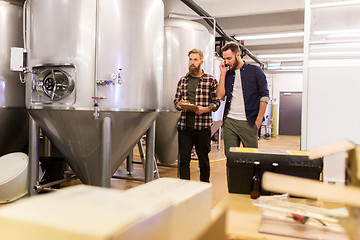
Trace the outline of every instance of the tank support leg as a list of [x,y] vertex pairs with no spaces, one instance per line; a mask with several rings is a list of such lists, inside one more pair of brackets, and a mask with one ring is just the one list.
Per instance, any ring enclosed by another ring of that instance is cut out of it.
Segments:
[[102,122],[101,135],[101,147],[100,151],[101,161],[101,173],[100,186],[110,188],[111,176],[111,168],[110,164],[111,160],[111,118],[109,117],[105,117]]
[[153,180],[154,180],[154,171],[155,151],[155,120],[151,125],[147,131],[146,136],[146,155],[145,174],[145,182],[149,182]]
[[36,192],[33,187],[38,185],[39,171],[39,161],[38,146],[39,128],[31,116],[29,118],[29,155],[28,176],[28,196],[31,196],[37,194],[37,190]]
[[44,136],[44,156],[47,157],[51,157],[51,142],[45,134]]
[[217,148],[219,152],[221,149],[221,133],[222,127],[220,126],[218,130],[218,139]]
[[132,175],[133,171],[134,171],[133,160],[133,151],[132,149],[127,157],[126,162],[126,168],[128,172],[128,175]]
[[145,171],[145,161],[146,163],[144,151],[142,145],[141,140],[139,140],[138,144],[138,148],[140,156],[141,162],[143,167],[144,173]]

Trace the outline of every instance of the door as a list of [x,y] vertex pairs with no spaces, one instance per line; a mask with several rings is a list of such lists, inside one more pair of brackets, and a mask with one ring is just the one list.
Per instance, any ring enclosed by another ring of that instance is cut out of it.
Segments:
[[280,92],[279,115],[279,135],[286,135],[301,136],[301,121],[302,99],[302,92]]

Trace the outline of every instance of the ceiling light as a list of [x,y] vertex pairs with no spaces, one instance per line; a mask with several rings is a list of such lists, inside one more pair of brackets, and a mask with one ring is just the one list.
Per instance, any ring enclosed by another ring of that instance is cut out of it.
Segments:
[[237,35],[236,34],[235,39],[240,40],[250,40],[267,39],[284,38],[293,37],[297,37],[304,36],[304,32],[284,32],[282,33],[273,33],[269,34],[253,35],[244,35],[246,36]]
[[283,66],[282,65],[281,70],[303,70],[303,66]]
[[267,69],[280,69],[281,65],[281,63],[268,63],[267,65]]
[[289,53],[285,54],[262,54],[256,56],[259,58],[267,59],[272,58],[303,58],[304,53]]
[[313,34],[316,35],[328,35],[328,37],[344,37],[355,36],[359,36],[360,32],[360,29],[342,29],[340,30],[336,30],[318,31],[314,31]]
[[303,70],[303,66],[301,65],[288,66],[284,66],[280,63],[268,63],[266,69],[271,70]]
[[332,51],[330,52],[311,52],[310,55],[313,56],[350,56],[348,57],[355,56],[359,56],[360,54],[360,52],[359,51],[343,52],[338,52]]
[[356,48],[360,48],[360,43],[358,42],[349,42],[344,43],[331,43],[319,45],[313,44],[315,45],[311,45],[311,50],[315,50],[332,49],[345,49],[349,48],[353,49]]
[[360,65],[360,60],[358,59],[326,59],[322,60],[310,60],[309,63],[309,67],[359,67]]

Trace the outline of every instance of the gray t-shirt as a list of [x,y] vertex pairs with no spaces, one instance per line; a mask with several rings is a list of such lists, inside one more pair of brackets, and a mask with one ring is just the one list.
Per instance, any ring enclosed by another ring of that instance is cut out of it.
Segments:
[[[201,77],[194,77],[190,76],[189,78],[188,91],[188,100],[191,104],[195,104],[196,98],[196,88],[199,82],[200,78]],[[187,126],[193,128],[195,123],[195,113],[192,111],[188,110],[186,114]]]

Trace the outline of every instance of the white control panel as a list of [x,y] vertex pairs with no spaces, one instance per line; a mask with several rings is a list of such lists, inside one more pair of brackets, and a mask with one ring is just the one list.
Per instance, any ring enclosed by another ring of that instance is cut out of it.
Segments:
[[23,65],[23,52],[24,52],[23,48],[13,47],[11,47],[11,51],[10,66],[10,70],[13,71],[22,71],[26,68]]

